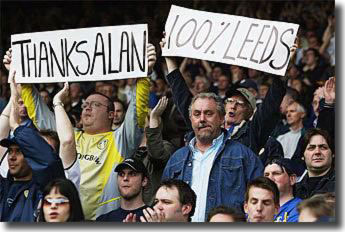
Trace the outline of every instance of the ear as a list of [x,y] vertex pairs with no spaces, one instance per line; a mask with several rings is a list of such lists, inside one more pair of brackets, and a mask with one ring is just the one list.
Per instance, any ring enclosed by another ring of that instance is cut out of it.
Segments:
[[292,186],[296,183],[297,179],[297,177],[294,173],[293,175],[289,176],[290,185]]
[[275,214],[278,214],[280,209],[280,206],[279,205],[275,205]]
[[110,111],[109,113],[108,111],[108,118],[112,120],[114,117],[114,111]]
[[142,187],[146,187],[148,184],[148,178],[146,177],[144,177],[142,181]]
[[243,205],[245,213],[247,214],[248,212],[248,206],[247,202],[244,202],[244,207]]
[[185,204],[184,206],[183,204],[181,211],[182,211],[182,215],[186,215],[186,216],[190,214],[188,213],[190,213],[192,209],[192,205],[190,204]]

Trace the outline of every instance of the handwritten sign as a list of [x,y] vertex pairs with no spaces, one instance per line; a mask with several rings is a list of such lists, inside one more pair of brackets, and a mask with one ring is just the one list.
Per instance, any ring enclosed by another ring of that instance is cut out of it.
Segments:
[[19,83],[41,83],[54,82],[77,81],[111,80],[118,79],[143,77],[147,76],[148,65],[146,53],[146,48],[148,37],[146,24],[140,24],[138,25],[112,26],[52,31],[21,34],[16,34],[11,36],[11,41],[13,52],[12,57],[11,71],[16,69],[16,81]]
[[172,5],[165,27],[167,43],[163,49],[163,56],[177,56],[208,60],[213,61],[241,66],[279,75],[285,75],[290,55],[290,48],[293,44],[299,27],[299,25],[290,23],[262,20],[245,17],[199,11],[176,6]]

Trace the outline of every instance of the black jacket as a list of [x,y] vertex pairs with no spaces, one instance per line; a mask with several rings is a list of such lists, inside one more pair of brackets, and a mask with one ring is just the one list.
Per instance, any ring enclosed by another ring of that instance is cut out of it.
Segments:
[[335,169],[332,167],[328,172],[319,182],[314,189],[311,189],[310,185],[308,183],[309,177],[307,173],[302,180],[296,184],[295,195],[297,197],[304,199],[308,198],[316,194],[320,194],[330,192],[335,192]]
[[[264,147],[271,133],[280,119],[280,105],[286,91],[284,83],[279,77],[275,77],[271,86],[262,104],[258,106],[256,111],[253,116],[252,120],[241,123],[241,127],[239,128],[232,134],[231,139],[235,140],[251,148],[254,153],[259,154],[260,149]],[[182,114],[187,125],[191,128],[191,123],[189,119],[189,114],[188,109],[193,97],[186,84],[182,75],[178,69],[176,69],[167,75],[167,80],[172,90],[173,96],[173,100],[178,109]]]

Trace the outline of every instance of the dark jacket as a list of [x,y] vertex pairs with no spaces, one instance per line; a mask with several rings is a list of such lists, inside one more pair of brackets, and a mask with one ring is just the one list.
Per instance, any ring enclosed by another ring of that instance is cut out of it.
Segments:
[[310,177],[309,177],[307,173],[302,180],[296,184],[295,195],[295,197],[300,197],[298,198],[304,199],[308,198],[316,194],[318,194],[330,192],[335,192],[335,169],[331,168],[328,172],[319,182],[313,190],[310,186],[309,187],[308,181]]
[[7,179],[0,176],[0,221],[3,221],[3,218],[7,217],[9,221],[33,222],[36,220],[37,214],[36,210],[39,202],[42,197],[42,191],[48,182],[56,178],[65,178],[64,172],[61,160],[58,155],[54,152],[52,148],[36,131],[31,128],[23,126],[19,126],[14,132],[14,138],[25,158],[32,170],[33,175],[31,181],[25,183],[16,194],[10,206],[11,212],[4,212],[4,205],[7,204],[8,192],[14,181],[12,177],[8,171]]
[[[208,187],[204,189],[207,191],[206,217],[210,210],[216,206],[223,205],[236,208],[241,210],[244,199],[247,184],[250,180],[263,175],[263,165],[259,158],[247,147],[233,140],[229,139],[229,134],[225,129],[224,131],[225,135],[221,146],[217,152],[210,173]],[[185,146],[174,153],[169,160],[163,172],[162,180],[169,179],[177,179],[185,181],[187,184],[191,185],[192,180],[193,162],[193,154],[189,146]]]
[[[286,91],[284,83],[279,77],[275,77],[271,86],[262,104],[258,106],[252,120],[241,123],[241,127],[239,128],[232,134],[231,139],[235,140],[251,148],[254,153],[259,154],[260,149],[264,147],[271,133],[280,119],[280,105]],[[167,79],[172,89],[174,102],[183,116],[187,125],[191,128],[191,123],[189,119],[189,114],[188,109],[193,97],[188,88],[178,68],[167,75]]]

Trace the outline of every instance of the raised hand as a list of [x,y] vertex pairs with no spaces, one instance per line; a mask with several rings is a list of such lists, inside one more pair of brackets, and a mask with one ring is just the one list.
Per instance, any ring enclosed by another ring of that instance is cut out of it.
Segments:
[[325,83],[324,87],[323,88],[323,94],[325,99],[325,103],[329,104],[333,104],[335,101],[335,97],[336,97],[335,93],[336,83],[335,84],[336,78],[334,77],[330,77]]
[[9,49],[4,56],[3,63],[5,67],[9,72],[10,69],[10,65],[12,61],[12,48],[9,48]]
[[69,85],[67,81],[66,83],[65,81],[64,86],[54,97],[53,100],[53,104],[56,103],[60,102],[64,102],[64,100],[68,97],[69,93]]
[[157,59],[156,54],[155,48],[153,44],[148,43],[147,48],[148,65],[148,73],[151,74],[153,70],[153,68],[155,64]]
[[165,110],[168,104],[168,98],[165,96],[163,96],[159,101],[152,111],[151,112],[150,118],[151,117],[160,117]]
[[290,55],[291,53],[290,58],[290,60],[293,60],[295,58],[297,49],[298,47],[298,37],[295,42],[290,49]]
[[[167,57],[166,55],[165,59],[167,66],[169,74],[170,73],[179,67],[177,65],[176,58],[174,57]],[[166,33],[164,32],[163,31],[163,36],[160,43],[159,42],[161,49],[162,51],[166,43],[166,41],[165,37]]]

